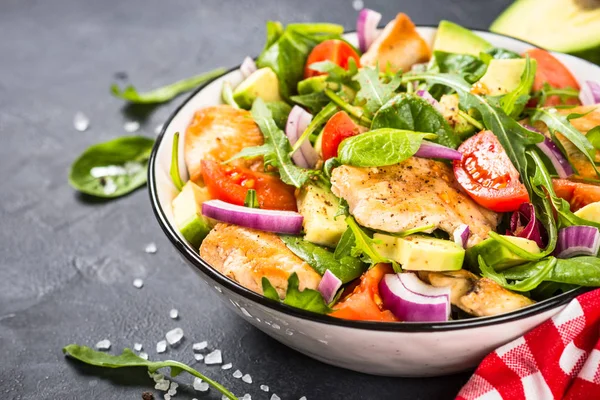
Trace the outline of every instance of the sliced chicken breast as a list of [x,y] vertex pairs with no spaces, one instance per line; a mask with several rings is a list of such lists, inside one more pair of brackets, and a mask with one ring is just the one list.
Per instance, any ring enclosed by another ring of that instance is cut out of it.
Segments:
[[387,24],[385,28],[361,58],[361,65],[374,66],[379,65],[380,69],[384,70],[389,66],[392,72],[400,71],[409,71],[414,64],[427,62],[431,56],[431,52],[428,45],[422,37],[418,33],[414,24],[407,15],[403,13],[399,13],[394,20]]
[[262,277],[267,277],[282,299],[286,294],[288,277],[296,272],[299,279],[299,290],[304,290],[305,288],[316,289],[322,277],[306,263],[290,251],[276,234],[246,228],[228,224],[218,223],[203,241],[200,250],[200,256],[212,266],[224,275],[253,291],[262,294]]
[[464,270],[459,271],[439,272],[427,272],[423,271],[419,272],[419,277],[424,281],[436,287],[450,287],[451,291],[451,303],[468,313],[475,316],[489,316],[506,313],[512,311],[534,304],[534,301],[522,295],[515,293],[503,288],[495,282],[487,278],[479,278],[471,272]]
[[362,168],[347,166],[341,166],[333,170],[331,181],[333,194],[348,201],[350,212],[361,225],[372,229],[395,233],[430,225],[443,230],[451,235],[462,223],[469,226],[471,234],[467,245],[471,246],[486,238],[489,231],[495,229],[499,220],[499,215],[482,207],[461,191],[451,168],[447,165],[441,162],[423,158],[412,157],[397,165],[375,168]]
[[[192,181],[196,182],[201,181],[201,160],[206,159],[221,162],[229,159],[246,147],[262,145],[264,140],[263,136],[253,119],[249,111],[234,108],[228,105],[219,105],[200,109],[195,114],[186,131],[184,141],[184,153],[186,165]],[[230,165],[250,168],[256,170],[262,170],[262,157],[250,159],[239,159],[232,161]]]

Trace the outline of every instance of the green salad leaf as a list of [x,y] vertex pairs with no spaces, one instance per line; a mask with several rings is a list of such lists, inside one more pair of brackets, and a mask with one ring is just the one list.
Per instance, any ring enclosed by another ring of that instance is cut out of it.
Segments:
[[223,68],[218,68],[206,73],[178,81],[172,84],[157,88],[147,92],[138,92],[136,88],[130,85],[121,90],[117,84],[111,85],[111,92],[114,96],[132,103],[138,103],[147,104],[168,102],[180,94],[194,89],[200,85],[225,73],[227,71]]
[[307,94],[290,96],[290,100],[293,102],[306,108],[314,115],[318,114],[331,100],[322,92],[315,92]]
[[497,272],[486,264],[481,254],[478,258],[479,267],[483,276],[494,281],[503,287],[510,290],[524,292],[530,291],[540,285],[543,281],[547,279],[550,273],[557,263],[557,259],[553,257],[549,257],[539,261],[537,263],[540,267],[535,274],[532,274],[526,278],[517,281],[513,283],[508,283],[504,274]]
[[266,40],[265,45],[263,49],[263,52],[276,43],[283,33],[284,28],[281,22],[277,21],[267,21],[266,26]]
[[119,138],[91,146],[76,159],[71,166],[68,179],[71,186],[79,191],[93,196],[105,198],[115,198],[126,194],[145,184],[147,179],[147,168],[148,160],[155,140],[140,136],[129,136]]
[[264,296],[272,300],[277,301],[279,302],[280,300],[279,296],[276,290],[272,285],[267,277],[263,276],[261,281],[262,285],[263,293]]
[[180,135],[177,131],[173,136],[172,153],[170,169],[170,174],[172,181],[178,190],[180,191],[183,189],[184,183],[181,177],[179,169],[179,139]]
[[[580,256],[567,259],[556,259],[556,263],[545,278],[546,281],[590,287],[600,286],[600,258],[591,256]],[[545,265],[543,261],[539,261],[520,265],[501,272],[505,279],[518,281],[528,279],[539,274],[543,269]]]
[[291,111],[291,106],[283,101],[272,101],[264,103],[271,112],[273,120],[279,129],[285,130],[286,125],[288,117]]
[[332,312],[331,308],[326,304],[320,292],[316,290],[306,288],[302,291],[299,290],[299,279],[296,272],[295,272],[288,277],[288,285],[285,298],[281,301],[277,292],[270,282],[267,277],[263,277],[261,282],[262,284],[263,294],[270,299],[276,301],[280,301],[285,304],[293,307],[321,314],[326,314]]
[[379,69],[364,67],[358,72],[354,78],[360,85],[360,89],[356,95],[356,104],[364,108],[369,113],[374,114],[378,110],[394,96],[396,91],[401,83],[400,75],[393,76],[389,82],[383,82],[380,78]]
[[600,125],[593,128],[587,132],[586,137],[588,140],[596,150],[600,150]]
[[260,208],[257,196],[256,190],[252,189],[249,189],[246,194],[245,200],[244,202],[244,206],[250,208]]
[[338,152],[338,159],[342,164],[360,167],[377,167],[397,164],[407,159],[415,154],[419,149],[424,138],[433,139],[437,137],[436,134],[388,128],[382,128],[366,132],[362,134],[345,139],[340,145]]
[[390,128],[421,132],[433,133],[437,134],[437,138],[435,142],[451,148],[457,148],[460,143],[460,139],[455,135],[453,130],[444,117],[426,100],[418,96],[405,93],[401,93],[391,98],[378,110],[373,119],[371,129]]
[[531,61],[531,59],[527,56],[524,70],[521,77],[519,85],[512,91],[504,95],[500,99],[500,104],[504,112],[509,116],[516,119],[523,111],[531,96],[530,95],[531,89],[533,85],[535,77],[537,64]]
[[317,272],[322,276],[328,269],[345,284],[361,276],[366,269],[366,265],[358,259],[347,254],[337,259],[334,254],[326,248],[304,240],[300,237],[296,236],[281,235],[280,238],[292,252],[307,263]]
[[327,81],[336,83],[350,87],[355,90],[359,89],[356,81],[352,78],[358,73],[358,69],[356,63],[352,57],[348,61],[348,69],[344,69],[334,62],[327,60],[314,63],[309,66],[312,70],[327,74]]
[[228,81],[224,81],[222,87],[222,89],[221,96],[224,103],[229,105],[235,108],[240,108],[238,104],[236,102],[233,97],[233,89],[231,83]]
[[319,128],[323,125],[339,110],[338,106],[334,103],[330,102],[317,114],[313,118],[305,130],[294,145],[292,149],[292,153],[296,151],[301,147],[302,143],[306,140]]
[[[353,246],[351,250],[351,255],[354,257],[359,257],[366,263],[373,265],[380,263],[391,263],[397,273],[401,271],[398,265],[395,261],[383,257],[374,246],[378,241],[372,238],[371,235],[361,228],[352,216],[347,216],[345,220],[352,234],[354,242]],[[349,238],[344,239],[349,242]]]
[[456,74],[462,76],[468,83],[473,83],[479,80],[485,73],[487,69],[486,63],[479,58],[472,55],[451,53],[440,51],[435,51],[433,55],[433,60],[432,71],[436,71],[442,73]]
[[146,360],[136,355],[132,350],[125,348],[120,355],[112,355],[105,352],[96,351],[88,347],[75,344],[71,344],[63,347],[63,352],[70,357],[89,365],[106,368],[121,368],[142,367],[147,369],[150,373],[154,373],[158,370],[164,368],[170,368],[170,372],[171,377],[175,377],[184,371],[203,380],[231,400],[237,400],[237,397],[222,385],[183,363],[171,360],[159,361],[152,361]]

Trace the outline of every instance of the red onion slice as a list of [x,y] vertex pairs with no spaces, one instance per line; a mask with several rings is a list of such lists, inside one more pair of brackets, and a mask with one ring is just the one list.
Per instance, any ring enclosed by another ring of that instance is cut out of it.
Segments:
[[568,258],[576,256],[597,256],[600,246],[600,232],[596,227],[586,226],[569,226],[559,230],[558,235],[558,240],[555,252],[557,258]]
[[[312,115],[299,106],[294,106],[289,114],[285,131],[287,137],[291,145],[293,146],[312,120]],[[299,150],[292,155],[292,159],[295,164],[303,168],[314,168],[319,158],[317,153],[308,140],[305,140]]]
[[574,174],[574,172],[571,166],[556,144],[553,141],[546,137],[543,142],[537,143],[536,145],[549,159],[557,172],[557,173],[560,178],[566,178]]
[[419,90],[415,92],[418,96],[429,102],[437,111],[442,112],[443,108],[440,104],[428,91],[424,90]]
[[240,67],[240,70],[244,78],[248,78],[251,74],[257,70],[257,67],[253,59],[249,57],[246,57],[243,61]]
[[423,141],[419,149],[415,154],[416,157],[427,158],[436,158],[452,160],[462,160],[462,153],[456,150],[434,143],[426,141]]
[[335,297],[337,292],[342,285],[342,281],[337,277],[327,268],[317,288],[322,295],[324,299],[327,304],[331,303]]
[[399,274],[386,274],[379,284],[379,289],[383,304],[389,310],[402,321],[415,322],[427,322],[448,321],[450,313],[450,288],[446,287],[437,288],[426,284],[419,279],[414,273],[401,273]]
[[359,42],[359,47],[362,53],[366,52],[371,45],[379,35],[377,27],[382,18],[381,14],[373,10],[363,8],[359,13],[357,21],[357,34]]
[[598,82],[590,81],[586,81],[581,90],[579,96],[580,100],[583,105],[594,105],[600,103],[600,85]]
[[244,207],[224,202],[220,200],[210,200],[202,203],[202,214],[208,217],[220,221],[254,229],[271,232],[291,234],[296,234],[300,233],[302,228],[303,216],[298,213],[290,211],[272,210],[261,209]]
[[466,249],[470,233],[470,229],[468,225],[464,224],[461,224],[454,230],[453,235],[454,242],[459,245]]
[[522,203],[517,211],[513,212],[510,221],[510,231],[507,231],[507,235],[519,237],[535,241],[540,248],[544,247],[541,234],[541,224],[536,218],[535,207],[530,203]]

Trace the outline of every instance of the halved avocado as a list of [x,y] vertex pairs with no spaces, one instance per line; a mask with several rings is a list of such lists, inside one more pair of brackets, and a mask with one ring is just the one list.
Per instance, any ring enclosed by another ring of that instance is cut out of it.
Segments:
[[548,49],[572,54],[600,64],[600,0],[517,0],[500,15],[493,23],[489,29],[493,32],[500,33],[530,42],[538,46]]
[[450,53],[467,54],[479,57],[479,54],[493,47],[491,44],[470,30],[463,27],[450,21],[442,20],[439,25],[433,46],[434,51],[441,51]]

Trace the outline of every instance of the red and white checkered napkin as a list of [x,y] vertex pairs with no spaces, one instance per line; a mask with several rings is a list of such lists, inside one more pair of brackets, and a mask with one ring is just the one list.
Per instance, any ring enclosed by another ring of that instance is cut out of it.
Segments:
[[519,338],[497,349],[484,359],[468,382],[458,394],[456,400],[509,400],[600,399],[600,288],[581,295],[569,303],[563,311]]

